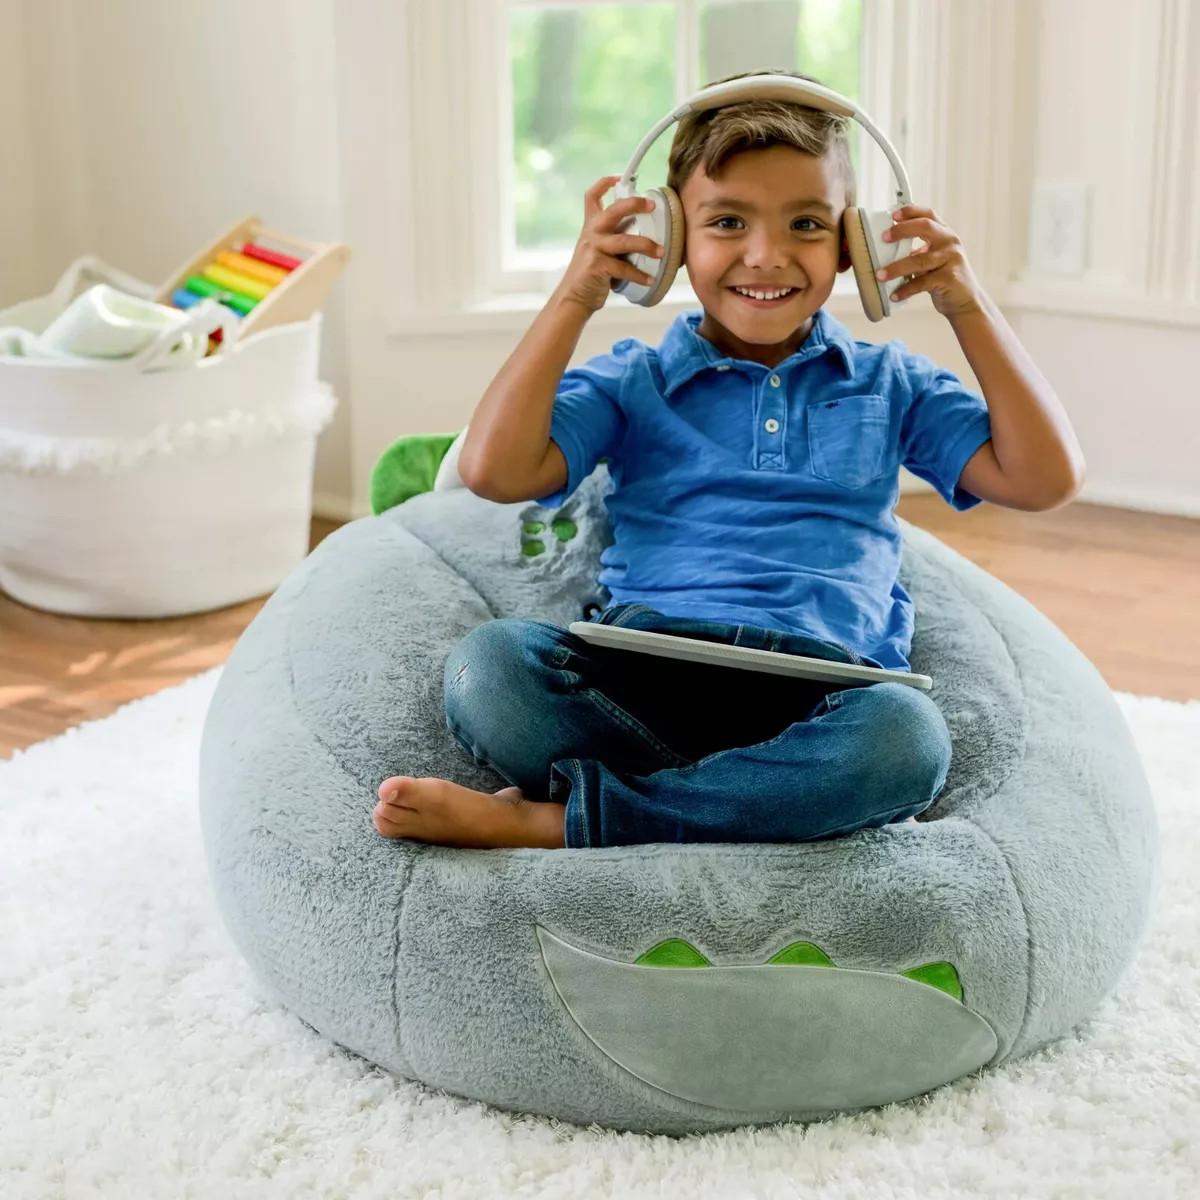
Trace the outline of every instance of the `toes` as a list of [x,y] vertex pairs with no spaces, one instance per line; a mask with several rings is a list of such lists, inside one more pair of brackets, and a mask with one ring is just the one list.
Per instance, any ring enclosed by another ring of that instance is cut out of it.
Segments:
[[398,776],[385,779],[379,786],[377,794],[381,801],[395,801],[399,796],[401,791],[413,782],[409,777]]
[[412,820],[416,816],[415,811],[385,802],[380,802],[373,811],[373,822],[376,829],[381,835],[389,837],[412,837]]

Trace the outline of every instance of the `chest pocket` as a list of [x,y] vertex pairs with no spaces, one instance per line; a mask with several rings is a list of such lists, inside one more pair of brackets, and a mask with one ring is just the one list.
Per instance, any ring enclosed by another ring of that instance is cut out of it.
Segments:
[[862,395],[846,397],[807,407],[807,434],[812,473],[818,478],[846,488],[860,488],[880,477],[886,471],[890,422],[889,405],[883,396]]

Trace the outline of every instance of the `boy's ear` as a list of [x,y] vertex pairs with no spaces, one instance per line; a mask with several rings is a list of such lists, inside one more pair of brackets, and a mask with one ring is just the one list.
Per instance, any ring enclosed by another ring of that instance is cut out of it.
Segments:
[[847,240],[843,232],[841,242],[841,248],[837,268],[837,273],[842,273],[848,270],[852,267]]

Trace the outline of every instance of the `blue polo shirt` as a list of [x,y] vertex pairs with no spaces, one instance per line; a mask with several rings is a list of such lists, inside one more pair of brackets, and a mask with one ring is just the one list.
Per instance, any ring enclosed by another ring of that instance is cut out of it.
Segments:
[[879,344],[856,341],[842,324],[820,309],[802,346],[774,369],[723,355],[696,331],[703,313],[690,311],[677,317],[656,349],[632,337],[564,374],[556,394],[550,433],[568,462],[567,486],[539,502],[557,508],[606,457],[614,486],[606,501],[615,541],[602,553],[599,580],[616,602],[642,602],[665,614],[755,625],[833,641],[888,669],[907,670],[913,625],[913,602],[898,581],[902,541],[895,512],[901,464],[933,486],[955,509],[966,510],[981,502],[957,486],[962,467],[991,435],[987,403],[951,373],[896,341]]

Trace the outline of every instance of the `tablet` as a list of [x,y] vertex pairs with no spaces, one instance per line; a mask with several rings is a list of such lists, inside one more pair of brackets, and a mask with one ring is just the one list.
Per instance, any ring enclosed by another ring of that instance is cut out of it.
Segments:
[[639,652],[662,657],[797,677],[850,687],[883,682],[895,682],[925,690],[932,689],[932,678],[925,675],[725,644],[661,633],[577,620],[568,626],[569,631],[590,644],[612,649]]

